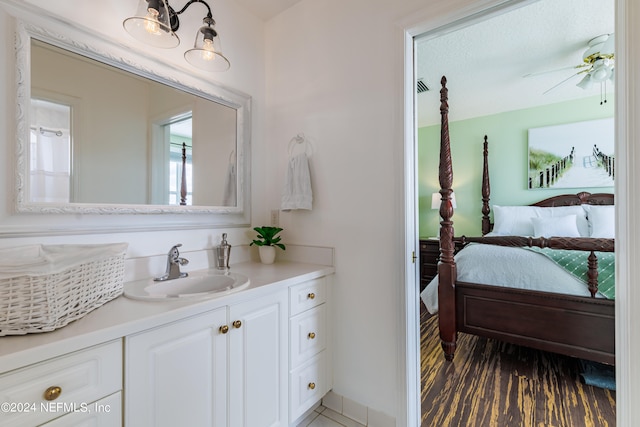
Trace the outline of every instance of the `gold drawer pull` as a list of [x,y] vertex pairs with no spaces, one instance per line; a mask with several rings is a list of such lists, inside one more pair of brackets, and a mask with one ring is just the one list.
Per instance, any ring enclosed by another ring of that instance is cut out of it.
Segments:
[[314,339],[316,336],[317,335],[313,332],[311,332],[308,334],[308,338],[310,339]]
[[221,334],[225,334],[228,333],[229,329],[228,325],[224,325],[220,326],[219,330]]
[[312,382],[308,384],[308,388],[312,390],[314,390],[316,386],[317,385],[313,382]]
[[232,323],[232,324],[234,328],[240,328],[242,326],[242,322],[239,320],[237,320]]
[[61,394],[62,390],[61,387],[57,386],[52,386],[48,388],[47,388],[44,393],[44,399],[48,401],[52,401],[57,399]]
[[313,299],[315,298],[315,294],[312,292],[313,293],[309,293],[307,297],[309,298],[307,299]]

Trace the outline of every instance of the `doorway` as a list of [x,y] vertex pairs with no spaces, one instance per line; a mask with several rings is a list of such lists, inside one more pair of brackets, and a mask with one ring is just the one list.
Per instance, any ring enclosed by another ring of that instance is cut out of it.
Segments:
[[[412,52],[416,57],[417,68],[419,68],[420,58],[419,43],[428,41],[480,23],[485,25],[496,19],[503,18],[510,12],[543,2],[542,0],[537,2],[525,1],[514,1],[503,4],[491,9],[480,10],[465,17],[451,20],[449,24],[433,28],[423,32],[414,32],[416,46]],[[479,235],[480,224],[478,219],[477,224],[467,218],[474,216],[479,218],[479,208],[467,205],[458,210],[460,218],[453,217],[456,224],[456,234]],[[422,102],[420,98],[421,94],[416,94],[415,106],[418,125],[419,129],[430,126],[437,126],[439,119],[439,79],[432,81],[423,78],[422,83],[435,93],[435,101],[428,108],[433,114],[431,123],[427,122],[424,126],[420,126]],[[430,205],[431,194],[439,189],[437,173],[430,178],[424,179],[420,176],[417,192],[416,208]],[[420,236],[432,236],[437,235],[437,212],[429,209],[424,209],[418,213],[420,226],[419,231]],[[461,199],[479,199],[480,188],[472,189],[473,183],[467,183],[464,174],[459,173],[465,168],[457,168],[458,178],[463,175],[462,182],[468,186],[459,190],[455,188],[456,182],[454,177],[454,185],[459,207]],[[459,111],[455,113],[457,117],[453,113],[454,108],[465,103],[469,98],[456,102],[450,90],[450,120],[461,120],[473,118],[473,115],[465,115]],[[608,103],[615,104],[614,90],[611,85],[607,89]],[[429,169],[437,171],[437,155],[430,151],[432,157]],[[532,84],[538,87],[543,87],[542,81],[549,82],[546,78],[539,79]],[[550,63],[548,68],[541,68],[540,72],[561,67]],[[412,74],[412,81],[414,85],[416,79],[422,77],[417,69],[417,74]],[[491,97],[484,97],[484,104],[480,103],[480,108],[486,107]],[[418,148],[418,163],[422,166],[423,158]],[[581,79],[575,81],[570,84],[566,83],[567,87],[576,85]],[[547,87],[539,91],[541,93],[552,87],[546,83]],[[416,133],[416,140],[420,140],[420,129]],[[423,228],[422,222],[427,223],[429,228]],[[449,76],[449,72],[445,71],[441,74]],[[438,57],[435,52],[431,58]],[[488,59],[495,61],[497,59],[492,57]],[[526,108],[525,106],[509,108]],[[462,67],[467,70],[473,67]],[[610,2],[612,9],[614,2]],[[521,77],[527,73],[520,73]],[[599,98],[597,92],[594,97]],[[527,192],[523,189],[523,195]],[[563,77],[556,81],[561,81]],[[472,172],[469,176],[473,176]]]

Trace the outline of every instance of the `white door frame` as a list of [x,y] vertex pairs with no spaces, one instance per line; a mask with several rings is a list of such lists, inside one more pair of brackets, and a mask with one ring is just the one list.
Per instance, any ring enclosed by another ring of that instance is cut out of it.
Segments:
[[[640,355],[640,334],[634,331],[633,324],[640,331],[640,310],[633,311],[633,307],[640,307],[640,287],[632,288],[632,278],[640,277],[640,263],[632,262],[640,257],[640,224],[631,223],[632,214],[640,210],[640,175],[633,172],[640,169],[640,135],[640,121],[630,119],[640,116],[640,82],[635,81],[640,75],[640,32],[633,23],[640,21],[640,8],[635,0],[614,0],[616,8],[616,84],[614,88],[616,107],[616,146],[617,165],[615,190],[616,198],[616,264],[616,384],[617,426],[630,426],[640,418],[640,406],[634,403],[640,400],[640,370],[632,370],[633,355]],[[405,143],[403,176],[405,205],[404,228],[405,269],[404,316],[401,323],[401,341],[400,352],[404,351],[399,375],[406,394],[399,399],[397,425],[420,426],[420,403],[419,306],[417,287],[419,270],[412,256],[418,253],[417,198],[417,148],[415,92],[414,38],[427,33],[433,34],[513,8],[536,0],[481,0],[462,5],[457,2],[441,2],[417,12],[398,24],[403,30],[403,60],[404,121],[403,126]]]

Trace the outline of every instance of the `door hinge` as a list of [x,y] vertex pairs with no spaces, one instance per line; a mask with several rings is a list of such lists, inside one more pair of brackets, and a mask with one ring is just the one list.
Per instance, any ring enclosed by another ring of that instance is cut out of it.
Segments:
[[417,258],[416,253],[415,251],[412,251],[412,263],[416,264],[415,263]]

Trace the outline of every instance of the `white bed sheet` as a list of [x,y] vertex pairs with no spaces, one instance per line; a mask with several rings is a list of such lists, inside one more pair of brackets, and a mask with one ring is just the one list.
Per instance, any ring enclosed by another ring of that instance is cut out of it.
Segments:
[[[587,285],[542,254],[527,249],[480,244],[469,244],[455,256],[457,267],[457,280],[463,282],[510,287],[515,288],[582,296],[591,296]],[[438,276],[436,276],[420,294],[421,298],[430,314],[435,314],[438,310]],[[598,298],[603,296],[597,293]]]

